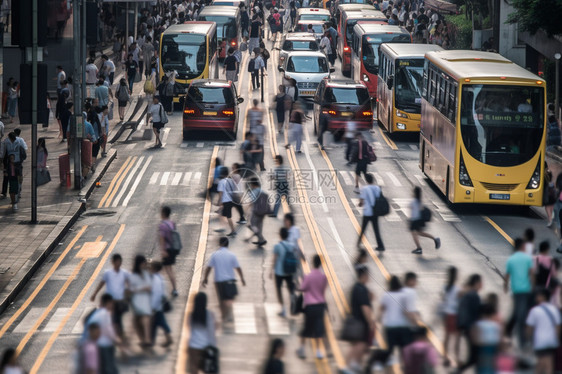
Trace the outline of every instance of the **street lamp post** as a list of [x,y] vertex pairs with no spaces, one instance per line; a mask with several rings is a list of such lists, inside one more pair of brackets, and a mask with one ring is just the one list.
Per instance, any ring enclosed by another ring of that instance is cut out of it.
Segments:
[[560,111],[559,107],[560,103],[560,94],[559,96],[560,88],[560,57],[562,57],[561,53],[557,53],[553,56],[556,60],[556,72],[554,75],[554,81],[555,79],[554,86],[554,115],[556,119],[560,119],[560,115],[558,114]]

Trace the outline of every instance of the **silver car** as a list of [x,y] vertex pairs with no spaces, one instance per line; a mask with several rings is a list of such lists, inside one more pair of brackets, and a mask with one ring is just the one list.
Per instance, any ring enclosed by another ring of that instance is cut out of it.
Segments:
[[330,73],[334,73],[335,69],[330,67],[326,57],[322,52],[304,51],[293,51],[288,54],[285,60],[278,68],[284,75],[284,79],[295,79],[299,97],[312,97],[316,94],[316,90],[320,82],[325,78],[330,78]]
[[279,61],[278,66],[281,66],[289,53],[293,51],[319,51],[319,46],[315,36],[310,33],[287,33],[281,44],[281,48],[277,50],[279,50]]

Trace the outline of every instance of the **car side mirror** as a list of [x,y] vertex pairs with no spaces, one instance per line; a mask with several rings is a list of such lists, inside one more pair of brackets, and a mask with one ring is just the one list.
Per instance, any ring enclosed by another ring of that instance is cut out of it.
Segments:
[[333,67],[330,67],[329,72],[331,73],[333,73],[337,70]]
[[387,79],[387,85],[388,89],[392,89],[393,87],[393,85],[394,81],[393,83],[394,78],[393,76],[389,76]]
[[284,72],[284,68],[282,66],[278,66],[278,71],[280,72]]
[[238,103],[240,104],[244,102],[244,98],[240,97],[238,97],[237,100]]

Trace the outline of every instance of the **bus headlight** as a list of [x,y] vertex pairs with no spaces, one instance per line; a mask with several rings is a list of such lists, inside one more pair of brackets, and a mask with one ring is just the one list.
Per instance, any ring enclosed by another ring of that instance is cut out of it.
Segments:
[[408,115],[398,110],[396,110],[396,116],[399,117],[404,118],[408,118]]
[[461,185],[471,187],[473,186],[471,179],[468,173],[463,159],[462,154],[461,154],[459,166],[459,181]]
[[367,82],[369,81],[369,77],[365,74],[363,74],[363,79],[366,83]]
[[530,179],[526,188],[529,189],[538,189],[540,185],[540,159]]
[[402,123],[396,123],[396,127],[400,130],[406,130],[406,125]]

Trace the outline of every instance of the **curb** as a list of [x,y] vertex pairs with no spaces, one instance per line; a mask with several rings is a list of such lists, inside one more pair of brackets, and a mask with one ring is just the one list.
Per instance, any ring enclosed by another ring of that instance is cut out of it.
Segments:
[[[56,248],[86,209],[86,203],[76,203],[78,209],[70,216],[64,217],[55,227],[39,247],[36,252],[40,252],[38,255],[34,254],[28,259],[20,271],[25,273],[21,279],[12,279],[6,288],[10,289],[3,298],[0,302],[0,314],[3,313],[14,300],[18,294],[41,266],[54,249]],[[108,152],[108,156],[100,161],[95,174],[88,180],[87,184],[80,192],[80,197],[87,199],[95,189],[96,183],[100,181],[111,164],[115,159],[117,154],[116,150],[112,149]]]

